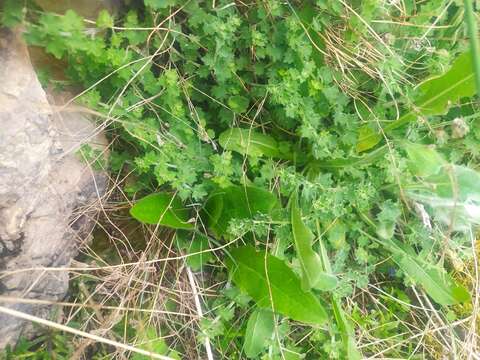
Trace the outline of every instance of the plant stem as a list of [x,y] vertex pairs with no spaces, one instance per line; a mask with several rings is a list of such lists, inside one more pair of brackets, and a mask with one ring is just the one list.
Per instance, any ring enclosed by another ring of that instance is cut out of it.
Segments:
[[473,8],[473,0],[464,0],[465,18],[465,22],[467,27],[468,33],[470,40],[470,45],[472,54],[473,66],[475,74],[475,79],[476,83],[477,93],[478,95],[480,92],[480,49],[477,38],[478,33],[477,28],[475,16]]

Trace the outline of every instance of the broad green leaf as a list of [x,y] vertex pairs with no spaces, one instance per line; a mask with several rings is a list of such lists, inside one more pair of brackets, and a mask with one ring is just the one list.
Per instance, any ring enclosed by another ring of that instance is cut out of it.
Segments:
[[426,176],[433,175],[439,172],[441,168],[447,164],[447,163],[443,158],[433,147],[425,145],[410,143],[405,143],[404,147],[407,153],[409,159],[408,166],[410,170],[414,175],[422,177]]
[[312,244],[314,237],[311,231],[303,222],[300,210],[298,209],[296,196],[292,199],[291,220],[294,242],[296,251],[302,270],[302,288],[306,291],[315,288],[326,291],[331,290],[337,285],[337,280],[335,276],[327,274],[323,271],[322,263],[319,254],[312,249]]
[[[418,86],[420,93],[414,101],[414,109],[388,125],[383,130],[387,133],[417,119],[416,114],[427,115],[441,115],[446,113],[451,105],[457,102],[462,98],[474,96],[476,91],[470,51],[460,55],[454,62],[449,70],[442,75],[431,78],[425,81]],[[363,126],[359,132],[359,138],[357,142],[357,151],[362,152],[374,147],[381,141],[381,137],[368,126]]]
[[280,207],[279,201],[275,195],[263,189],[247,186],[231,186],[224,189],[219,189],[210,195],[203,210],[209,228],[213,231],[216,236],[221,236],[226,233],[229,223],[233,219],[248,219],[253,217],[257,214],[271,214],[272,210]]
[[470,52],[466,52],[459,56],[448,71],[442,75],[427,80],[418,86],[422,94],[415,100],[415,104],[419,111],[424,115],[440,115],[445,114],[452,103],[458,102],[461,98],[474,96],[476,92],[472,62],[472,57]]
[[189,256],[185,259],[188,266],[190,266],[193,271],[200,271],[205,264],[209,261],[213,259],[213,254],[210,250],[210,246],[208,238],[205,235],[194,232],[188,231],[178,231],[177,234],[178,247],[184,249]]
[[274,322],[273,313],[268,309],[256,309],[250,316],[247,325],[244,343],[244,352],[248,358],[254,358],[264,350],[267,345],[267,341],[271,338],[274,331]]
[[310,292],[303,291],[300,280],[294,272],[281,260],[265,252],[257,252],[253,246],[243,246],[232,250],[231,253],[233,260],[227,259],[227,265],[233,281],[242,291],[246,293],[254,299],[259,307],[272,308],[278,313],[282,314],[292,319],[309,324],[320,325],[324,323],[327,319],[327,315],[324,308],[316,297]]
[[189,216],[189,211],[182,204],[178,198],[168,193],[156,193],[147,196],[139,200],[130,210],[131,216],[141,222],[148,224],[157,224],[176,229],[192,229],[194,226],[188,222]]
[[249,103],[249,99],[245,97],[238,95],[237,95],[230,97],[228,100],[228,105],[234,112],[239,113],[243,113],[247,111]]
[[393,259],[402,270],[412,279],[425,290],[426,293],[436,302],[444,306],[453,305],[470,300],[470,296],[467,289],[462,286],[455,283],[451,276],[438,266],[431,265],[412,255],[413,250],[404,244],[398,244],[392,241],[385,243],[392,252]]
[[367,125],[360,128],[356,147],[356,151],[360,153],[367,150],[372,148],[380,142],[382,138],[379,133]]
[[409,197],[428,206],[428,208],[437,220],[456,231],[469,231],[475,225],[480,224],[480,173],[465,166],[448,165],[442,167],[438,173],[423,178],[420,183],[406,186],[406,192]]
[[250,129],[236,128],[232,128],[222,133],[219,137],[219,143],[225,150],[229,150],[237,152],[243,155],[277,157],[281,157],[281,153],[277,141],[272,137]]

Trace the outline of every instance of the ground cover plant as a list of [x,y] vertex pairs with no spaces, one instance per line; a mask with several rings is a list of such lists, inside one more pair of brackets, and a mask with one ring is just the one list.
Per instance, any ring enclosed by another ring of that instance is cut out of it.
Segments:
[[[95,238],[79,259],[96,270],[74,272],[72,296],[65,319],[70,326],[171,358],[194,359],[333,359],[398,358],[405,359],[478,358],[478,252],[475,227],[480,221],[479,125],[475,67],[475,15],[468,2],[432,0],[367,1],[206,1],[146,0],[129,2],[115,15],[102,10],[97,19],[84,19],[71,10],[62,15],[42,12],[32,3],[7,1],[1,19],[7,27],[23,21],[27,42],[64,61],[66,79],[58,80],[47,69],[39,71],[46,87],[81,86],[84,90],[73,101],[91,110],[111,140],[109,160],[85,148],[83,155],[112,173],[112,185]],[[31,351],[47,341],[22,342],[17,349],[8,350],[6,357],[55,358],[119,358],[146,359],[150,356],[65,334],[66,340],[54,334],[45,351]],[[464,25],[465,11],[470,17],[470,27]]]

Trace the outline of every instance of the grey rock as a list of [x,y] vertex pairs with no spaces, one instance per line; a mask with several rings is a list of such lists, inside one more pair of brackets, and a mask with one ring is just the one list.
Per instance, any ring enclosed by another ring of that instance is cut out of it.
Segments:
[[[107,177],[105,173],[94,169],[78,157],[77,152],[82,143],[87,141],[103,151],[106,147],[106,139],[97,131],[89,119],[77,111],[57,111],[58,106],[51,106],[54,100],[48,101],[31,65],[26,47],[19,31],[0,30],[0,296],[6,297],[58,301],[64,299],[67,293],[69,277],[67,271],[50,271],[46,268],[57,268],[68,267],[72,259],[78,252],[79,246],[86,241],[91,230],[100,198],[104,194]],[[31,323],[0,313],[0,349],[15,342],[21,336],[31,332]],[[0,297],[0,305],[29,313],[41,317],[48,317],[52,309],[45,305],[2,302]]]

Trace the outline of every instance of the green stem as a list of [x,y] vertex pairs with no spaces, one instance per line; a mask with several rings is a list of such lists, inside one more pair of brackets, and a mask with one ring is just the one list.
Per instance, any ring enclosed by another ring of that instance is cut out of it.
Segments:
[[475,74],[475,78],[477,91],[477,94],[480,94],[480,49],[477,38],[478,34],[477,26],[474,12],[473,7],[473,0],[464,0],[465,16],[465,21],[467,28],[470,40],[470,44],[473,61],[473,65]]

